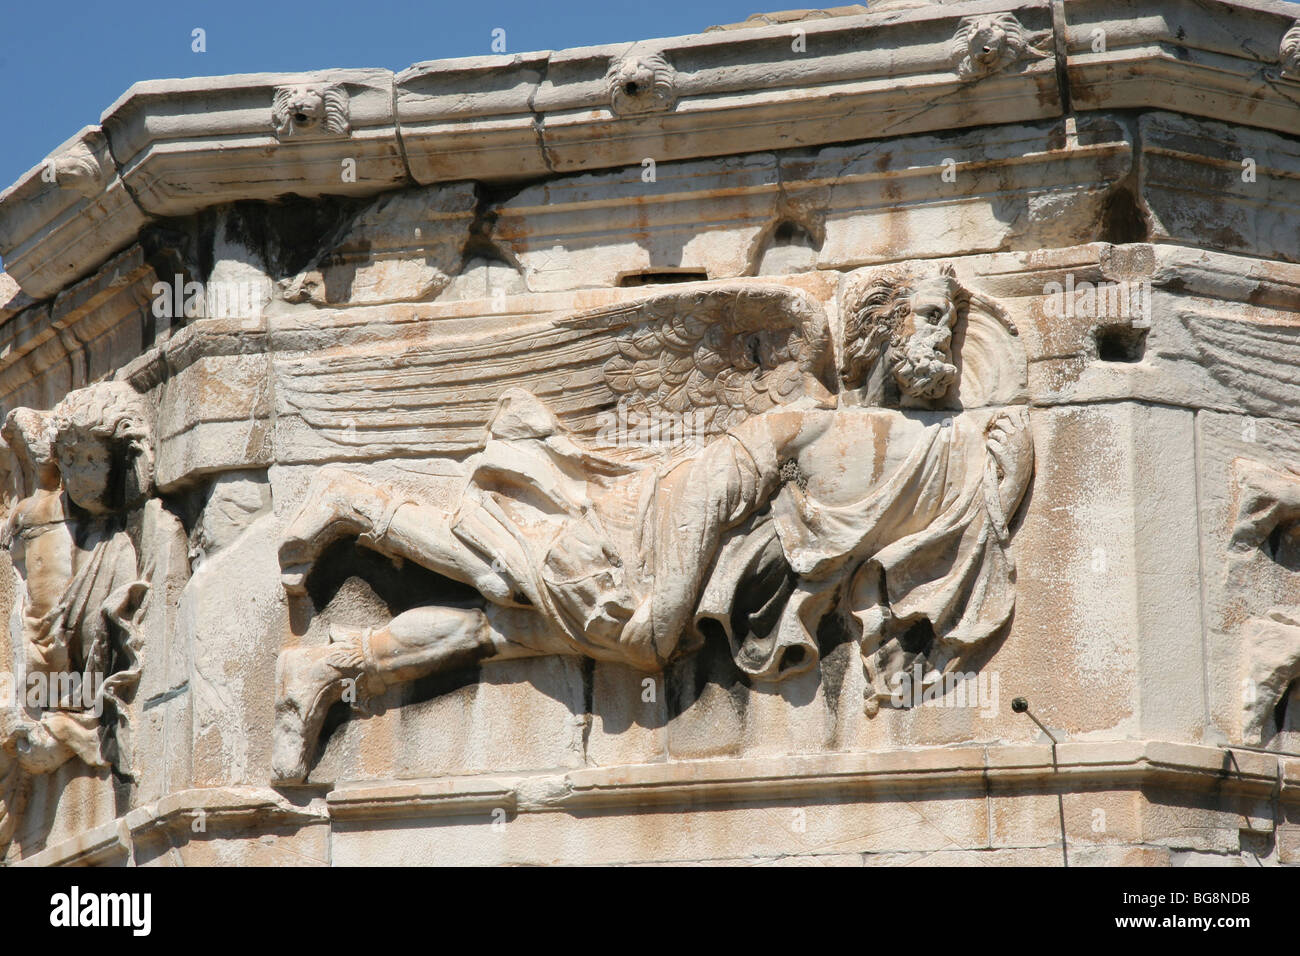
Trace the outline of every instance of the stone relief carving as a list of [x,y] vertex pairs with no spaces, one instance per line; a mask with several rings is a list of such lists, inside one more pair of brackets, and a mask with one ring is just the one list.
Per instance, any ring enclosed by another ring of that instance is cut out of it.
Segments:
[[[860,646],[869,690],[865,704],[868,715],[893,704],[901,677],[921,673],[923,692],[958,667],[1009,620],[1014,606],[1014,566],[1009,549],[1009,521],[1021,501],[1034,465],[1027,412],[1022,405],[1024,360],[1015,326],[996,302],[962,285],[948,266],[931,273],[905,267],[863,271],[851,276],[843,296],[844,341],[841,379],[870,407],[963,410],[942,420],[928,443],[919,440],[890,483],[903,497],[889,502],[889,511],[873,517],[879,550],[855,571],[845,598],[862,628]],[[937,580],[924,555],[958,527],[962,538],[947,541],[956,559]],[[834,542],[834,530],[813,519],[808,525],[817,539]],[[946,462],[942,478],[930,470],[937,459]],[[903,520],[894,530],[886,513]],[[886,545],[892,532],[900,537]]]
[[1300,20],[1297,20],[1282,38],[1279,49],[1279,73],[1282,79],[1300,82]]
[[962,18],[951,43],[951,57],[956,74],[963,80],[980,78],[1000,71],[1022,60],[1045,58],[1048,54],[1038,47],[1050,40],[1050,33],[1030,35],[1013,14],[1003,13]]
[[[1300,607],[1271,607],[1262,617],[1251,617],[1242,625],[1242,673],[1243,685],[1242,738],[1246,741],[1265,745],[1275,732],[1284,728],[1274,724],[1300,676]],[[1273,542],[1275,547],[1285,537],[1294,541],[1300,531],[1300,472],[1281,470],[1259,462],[1238,458],[1234,463],[1234,475],[1239,494],[1236,517],[1229,544],[1230,553],[1242,555]],[[1300,716],[1292,712],[1291,720]]]
[[703,292],[655,297],[632,305],[588,313],[567,323],[572,327],[605,329],[613,333],[619,354],[603,364],[604,377],[611,390],[633,410],[651,413],[695,413],[695,424],[712,436],[752,416],[806,395],[827,396],[832,388],[830,338],[824,313],[814,302],[782,288],[724,287]]
[[84,143],[77,143],[61,154],[54,161],[55,180],[58,184],[71,187],[86,198],[92,198],[98,195],[108,177],[98,158],[90,147]]
[[661,52],[633,52],[612,61],[605,79],[612,112],[620,116],[669,110],[676,104],[676,71]]
[[327,709],[350,688],[364,696],[469,662],[553,654],[617,661],[650,673],[714,640],[726,642],[736,667],[756,681],[779,681],[818,665],[817,627],[833,614],[855,629],[870,684],[866,709],[874,714],[904,670],[920,664],[929,681],[956,667],[1007,623],[1015,603],[1009,524],[1032,477],[1033,451],[1026,409],[954,394],[960,371],[953,339],[977,343],[971,324],[1011,342],[1015,331],[947,270],[934,274],[890,272],[851,284],[846,302],[845,389],[837,387],[826,318],[816,301],[792,289],[744,285],[687,290],[581,314],[564,324],[608,331],[618,350],[602,368],[612,397],[647,416],[691,416],[692,440],[660,453],[591,441],[563,425],[553,407],[521,387],[501,393],[452,503],[436,506],[332,466],[318,471],[281,541],[279,556],[287,592],[303,595],[315,562],[332,542],[348,536],[392,559],[407,560],[474,590],[473,601],[431,601],[374,628],[331,627],[329,644],[286,649],[279,660],[272,769],[282,783],[304,780]]
[[341,85],[324,85],[316,84],[276,88],[272,108],[272,124],[278,138],[283,141],[292,137],[301,138],[344,137],[350,135],[349,111],[349,96]]
[[20,657],[10,678],[15,699],[0,706],[0,775],[5,785],[0,836],[11,830],[21,802],[23,777],[50,773],[74,756],[93,768],[113,767],[124,776],[131,771],[130,735],[126,707],[140,678],[139,620],[148,587],[147,575],[142,575],[134,532],[154,483],[151,435],[145,404],[128,384],[108,381],[70,393],[51,413],[19,407],[8,414],[2,434],[16,462],[21,496],[9,515],[3,536],[21,583],[21,602],[11,628]]

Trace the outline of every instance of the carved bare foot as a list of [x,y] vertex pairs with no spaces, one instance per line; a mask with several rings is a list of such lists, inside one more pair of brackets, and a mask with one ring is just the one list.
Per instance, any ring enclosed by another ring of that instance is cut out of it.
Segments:
[[310,759],[329,707],[342,698],[350,682],[359,682],[364,674],[364,659],[358,637],[350,637],[322,647],[291,648],[281,654],[277,664],[276,722],[273,733],[272,767],[275,780],[281,783],[299,783],[306,778]]
[[344,537],[363,534],[372,530],[383,510],[382,493],[366,482],[339,468],[331,466],[322,469],[314,476],[302,505],[282,536],[279,552],[279,558],[284,586],[290,594],[304,593],[306,576],[315,560],[327,546]]

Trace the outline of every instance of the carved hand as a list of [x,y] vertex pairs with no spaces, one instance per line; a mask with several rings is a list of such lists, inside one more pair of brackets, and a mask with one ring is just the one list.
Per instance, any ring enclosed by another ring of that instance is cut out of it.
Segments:
[[986,445],[998,467],[999,475],[999,492],[1004,514],[1009,518],[1019,503],[1026,489],[1033,470],[1033,446],[1027,408],[1017,407],[1001,413],[994,418],[986,432]]

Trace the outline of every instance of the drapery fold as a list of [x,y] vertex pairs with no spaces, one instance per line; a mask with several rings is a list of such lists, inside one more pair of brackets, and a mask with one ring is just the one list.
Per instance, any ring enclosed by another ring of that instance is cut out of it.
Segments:
[[[826,615],[839,609],[857,618],[872,679],[886,677],[900,666],[898,630],[923,619],[934,630],[927,665],[942,671],[1005,624],[1014,607],[1014,568],[998,485],[999,473],[986,433],[996,411],[966,412],[924,427],[902,412],[867,408],[852,413],[863,435],[891,436],[911,443],[901,461],[877,448],[879,475],[857,501],[827,503],[776,454],[777,438],[762,415],[712,442],[689,460],[667,470],[600,459],[568,440],[542,402],[525,394],[510,396],[510,413],[496,418],[485,450],[476,458],[451,526],[454,534],[493,565],[523,606],[537,605],[566,642],[585,653],[653,669],[698,646],[710,632],[725,635],[738,668],[757,679],[778,680],[816,664],[818,628]],[[629,533],[620,517],[604,520],[614,505],[637,512]]]

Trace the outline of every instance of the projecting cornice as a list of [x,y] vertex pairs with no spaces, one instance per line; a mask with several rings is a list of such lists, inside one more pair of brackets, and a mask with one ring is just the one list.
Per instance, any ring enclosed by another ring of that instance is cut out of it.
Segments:
[[[1065,742],[1055,753],[1047,744],[1010,744],[899,751],[706,760],[578,769],[564,773],[462,776],[427,780],[345,780],[310,802],[290,801],[279,791],[256,787],[216,787],[178,791],[23,859],[18,866],[111,865],[154,859],[162,849],[185,845],[194,832],[224,834],[240,827],[274,824],[288,831],[325,826],[334,830],[401,821],[445,822],[449,818],[491,818],[492,813],[560,818],[598,811],[610,816],[651,806],[662,810],[687,806],[715,810],[751,801],[775,801],[776,807],[830,794],[853,809],[855,800],[899,798],[918,800],[934,794],[1005,799],[1019,787],[1072,788],[1097,794],[1114,791],[1167,793],[1175,789],[1208,790],[1295,808],[1300,790],[1300,762],[1282,754],[1153,740]],[[1162,819],[1156,815],[1127,822],[1131,838],[1167,853]],[[1287,841],[1294,826],[1244,818],[1242,828],[1267,827]],[[1069,851],[1085,860],[1098,850],[1077,837]],[[990,851],[1006,835],[990,833]],[[785,828],[774,828],[770,836],[782,840]],[[615,853],[629,849],[614,840]]]
[[1279,3],[1212,0],[983,0],[809,20],[626,44],[420,63],[396,75],[386,70],[330,70],[307,74],[256,74],[138,82],[107,109],[99,126],[85,128],[0,195],[0,249],[7,271],[32,298],[43,299],[79,279],[134,240],[146,222],[240,200],[267,200],[286,195],[368,196],[405,185],[467,180],[502,182],[660,162],[1049,119],[1080,110],[1159,108],[1288,133],[1300,129],[1300,70],[1294,8]]

